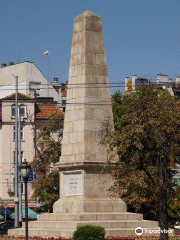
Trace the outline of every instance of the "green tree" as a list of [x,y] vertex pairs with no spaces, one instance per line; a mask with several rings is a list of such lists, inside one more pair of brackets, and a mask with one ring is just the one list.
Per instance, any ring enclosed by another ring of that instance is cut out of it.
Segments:
[[39,202],[43,204],[40,210],[47,211],[47,210],[52,211],[52,207],[55,201],[57,201],[59,197],[59,173],[55,165],[59,160],[61,153],[61,145],[63,126],[63,119],[62,115],[55,115],[49,120],[48,124],[44,125],[36,135],[35,133],[34,141],[36,152],[35,150],[35,155],[34,159],[32,163],[32,167],[34,168],[35,174],[35,181],[32,182],[33,195],[32,198]]
[[[115,127],[113,131],[105,135],[103,142],[111,151],[117,150],[118,157],[118,161],[112,168],[112,175],[114,179],[114,184],[110,190],[112,195],[116,195],[124,200],[129,206],[137,211],[146,209],[147,217],[151,215],[155,220],[157,215],[160,224],[160,228],[164,230],[168,230],[168,207],[171,203],[171,211],[172,216],[172,199],[177,198],[177,189],[172,182],[172,179],[180,159],[180,101],[176,98],[170,95],[167,90],[159,91],[152,86],[140,86],[135,92],[123,95],[119,92],[116,92],[113,97],[114,101],[113,108]],[[161,232],[161,239],[167,239],[169,234]]]

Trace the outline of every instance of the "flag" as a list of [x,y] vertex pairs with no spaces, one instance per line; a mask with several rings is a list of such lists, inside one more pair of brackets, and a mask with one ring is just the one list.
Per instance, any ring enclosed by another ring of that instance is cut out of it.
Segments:
[[48,56],[49,55],[49,51],[45,51],[43,54],[43,56]]

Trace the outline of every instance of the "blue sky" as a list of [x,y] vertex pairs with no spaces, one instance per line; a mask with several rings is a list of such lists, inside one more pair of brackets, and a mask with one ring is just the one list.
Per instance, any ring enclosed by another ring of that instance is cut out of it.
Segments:
[[26,60],[33,61],[47,77],[48,72],[47,67],[47,57],[43,57],[42,53],[49,48],[50,52],[50,78],[59,77],[61,82],[65,82],[68,78],[68,74],[73,24],[73,18],[88,9],[101,16],[102,20],[110,82],[123,82],[125,76],[130,76],[134,74],[146,76],[162,73],[171,75],[180,73],[180,0],[77,0],[30,0],[14,0],[6,1],[0,0],[0,63],[12,61],[19,62],[19,51],[22,61]]

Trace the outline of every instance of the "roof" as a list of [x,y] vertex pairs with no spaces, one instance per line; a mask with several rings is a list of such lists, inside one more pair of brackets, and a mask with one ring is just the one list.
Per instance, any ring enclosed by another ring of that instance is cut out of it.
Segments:
[[[18,93],[18,100],[35,100],[29,96],[26,95],[22,93]],[[14,93],[12,94],[11,94],[1,99],[4,100],[15,100],[15,93]]]
[[50,97],[39,97],[37,98],[36,99],[36,103],[42,104],[46,104],[44,103],[49,104],[53,104],[57,105],[57,101],[54,101],[54,98]]
[[10,67],[21,64],[26,63],[31,63],[35,64],[31,61],[23,61],[21,62],[16,63],[14,61],[12,65],[10,65],[6,64],[8,63],[3,63],[7,65],[3,67],[0,67],[0,69],[4,69],[5,68]]
[[52,104],[36,104],[36,119],[41,120],[47,120],[54,115],[61,115],[63,118],[64,114],[56,105]]
[[[6,65],[5,67],[1,67],[0,65],[0,72],[2,69],[2,71],[7,68],[10,67],[17,67],[17,65],[29,64],[34,65],[37,69],[43,76],[47,81],[48,81],[47,79],[40,69],[34,62],[25,60],[26,61],[18,62],[20,63],[15,63],[12,65]],[[5,80],[7,85],[7,80],[8,80],[8,83],[13,84],[14,82],[13,78],[9,78],[12,80],[10,81],[7,79],[6,79],[7,77],[7,75],[2,78],[3,80],[4,78],[3,84],[4,86],[4,82]],[[3,81],[0,81],[0,85],[1,83]],[[26,81],[28,80],[29,81],[27,78]]]
[[[59,109],[55,103],[35,103],[36,109],[36,120],[47,120],[51,117],[55,115],[63,116],[61,117],[64,118],[64,113]],[[15,96],[15,94],[12,94],[0,100],[0,122],[2,119],[2,101],[5,100],[14,100]],[[33,99],[32,98],[20,93],[18,93],[18,99],[21,100],[31,100],[36,101]]]
[[66,88],[67,84],[65,83],[59,83],[53,82],[51,83],[56,91],[61,93],[62,97],[66,97],[67,93],[67,89]]

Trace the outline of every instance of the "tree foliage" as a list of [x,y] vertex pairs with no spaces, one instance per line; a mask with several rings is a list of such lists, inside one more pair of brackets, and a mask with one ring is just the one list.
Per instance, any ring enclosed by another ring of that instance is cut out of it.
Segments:
[[112,195],[116,195],[124,200],[131,208],[137,211],[144,211],[147,217],[160,220],[160,227],[167,229],[167,208],[171,214],[171,221],[175,215],[174,212],[176,208],[172,200],[179,197],[173,183],[172,179],[180,159],[180,101],[176,98],[170,95],[167,90],[159,91],[152,86],[140,86],[135,92],[123,95],[119,92],[116,92],[113,97],[114,101],[113,108],[115,127],[114,131],[108,134],[104,140],[104,144],[108,145],[110,152],[116,148],[118,156],[118,161],[112,169],[112,173],[114,180],[114,185],[110,188]]
[[35,171],[35,180],[32,184],[33,192],[33,198],[39,202],[43,204],[40,210],[48,211],[46,210],[52,211],[52,207],[55,201],[57,201],[59,197],[59,173],[55,165],[59,160],[61,153],[61,145],[63,125],[63,120],[61,115],[54,115],[49,121],[46,125],[42,126],[39,132],[35,136],[35,147],[36,151],[34,159],[32,165]]

